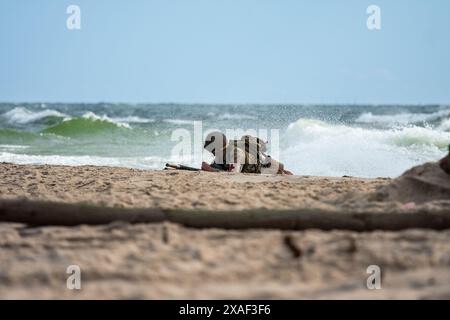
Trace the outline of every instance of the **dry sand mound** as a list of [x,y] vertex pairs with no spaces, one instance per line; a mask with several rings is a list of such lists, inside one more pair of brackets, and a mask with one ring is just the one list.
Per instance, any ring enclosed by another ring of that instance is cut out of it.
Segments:
[[417,204],[421,204],[427,202],[439,200],[450,200],[450,175],[446,174],[439,166],[438,163],[426,163],[426,164],[415,167],[405,172],[404,174],[387,185],[379,188],[378,194],[382,195],[383,200],[388,201],[398,201],[403,203],[410,202],[414,202]]

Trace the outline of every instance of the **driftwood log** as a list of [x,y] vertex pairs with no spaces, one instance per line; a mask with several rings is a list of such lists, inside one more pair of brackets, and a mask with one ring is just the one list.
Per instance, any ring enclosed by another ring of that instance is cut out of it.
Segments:
[[364,213],[347,212],[339,210],[324,210],[311,208],[284,210],[247,210],[237,211],[227,210],[221,211],[189,210],[146,208],[139,209],[127,208],[114,208],[83,204],[74,204],[14,199],[12,200],[0,200],[0,222],[15,222],[38,226],[49,225],[72,226],[85,224],[90,225],[107,224],[116,221],[121,221],[131,223],[149,223],[168,222],[177,223],[188,227],[199,228],[248,229],[254,228],[291,230],[316,229],[328,230],[339,229],[359,231],[384,230],[397,230],[413,228],[420,228],[441,230],[450,228],[450,210],[430,211],[413,211],[401,213]]

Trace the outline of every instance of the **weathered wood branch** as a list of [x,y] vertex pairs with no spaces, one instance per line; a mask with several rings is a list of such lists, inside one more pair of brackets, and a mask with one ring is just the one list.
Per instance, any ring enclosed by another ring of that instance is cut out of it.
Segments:
[[115,221],[124,221],[132,223],[147,222],[161,222],[165,220],[165,215],[160,209],[131,209],[107,207],[81,203],[77,204],[28,200],[19,200],[0,200],[0,221],[24,223],[32,225],[57,225],[70,226],[84,224],[93,225],[106,224]]
[[420,228],[441,230],[450,228],[450,210],[430,211],[413,211],[401,213],[364,213],[346,212],[339,210],[326,210],[310,208],[304,208],[285,210],[275,210],[255,209],[238,211],[232,210],[194,210],[146,208],[137,209],[131,208],[116,208],[99,206],[88,204],[74,204],[28,200],[0,200],[0,222],[14,222],[32,225],[53,225],[70,226],[86,224],[91,225],[107,224],[116,221],[122,221],[132,223],[144,223],[171,222],[195,228],[251,229],[255,228],[293,230],[313,229],[329,230],[338,229],[360,231],[383,230],[399,230],[413,228]]

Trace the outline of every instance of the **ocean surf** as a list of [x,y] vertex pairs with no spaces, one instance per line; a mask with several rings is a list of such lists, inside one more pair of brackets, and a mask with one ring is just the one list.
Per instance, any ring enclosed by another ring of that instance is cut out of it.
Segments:
[[[189,165],[199,167],[194,154],[177,155],[170,152],[177,143],[172,137],[173,132],[180,128],[193,132],[193,123],[200,120],[205,131],[209,129],[280,130],[279,156],[286,166],[296,174],[326,176],[396,177],[412,166],[429,161],[436,161],[445,153],[450,142],[450,106],[433,105],[425,106],[297,105],[197,105],[163,104],[13,104],[2,103],[0,107],[0,161],[20,164],[101,165],[147,169],[162,169],[167,161],[178,162]],[[199,156],[209,162],[210,158],[206,153]],[[199,150],[192,145],[192,152]]]

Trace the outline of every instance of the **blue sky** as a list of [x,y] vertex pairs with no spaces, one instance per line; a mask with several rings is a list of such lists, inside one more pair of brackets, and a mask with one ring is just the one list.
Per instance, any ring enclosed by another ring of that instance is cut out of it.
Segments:
[[[0,102],[101,102],[260,103],[364,103],[376,104],[397,103],[405,104],[450,103],[450,0],[370,0],[307,0],[178,0],[143,1],[107,0],[0,0]],[[371,4],[379,5],[382,11],[382,31],[369,31],[366,26],[366,7]],[[79,5],[82,13],[82,30],[70,32],[66,27],[66,8],[71,4]]]

